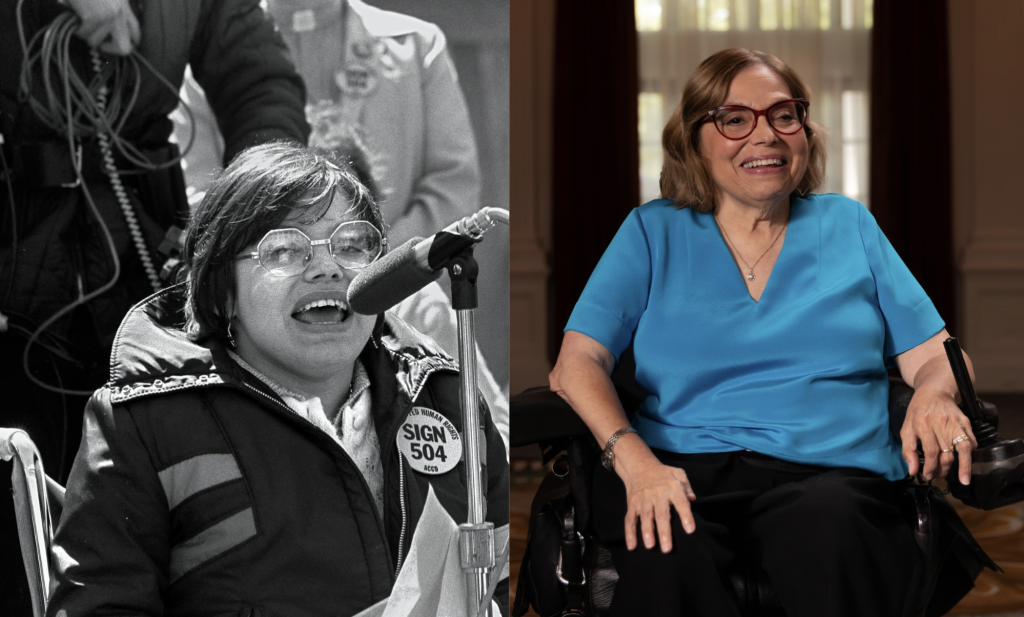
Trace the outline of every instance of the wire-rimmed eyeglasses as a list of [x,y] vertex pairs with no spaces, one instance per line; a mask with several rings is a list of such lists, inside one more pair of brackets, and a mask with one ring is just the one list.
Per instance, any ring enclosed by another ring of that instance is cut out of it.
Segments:
[[780,134],[787,135],[796,133],[805,125],[810,103],[804,99],[789,99],[775,103],[765,110],[755,110],[747,107],[735,105],[723,105],[708,111],[707,115],[714,123],[720,134],[728,139],[735,140],[746,138],[754,131],[758,117],[764,116],[773,130]]
[[254,259],[271,274],[282,277],[298,275],[305,271],[312,260],[313,247],[325,244],[336,264],[347,269],[361,269],[373,263],[381,254],[386,241],[376,227],[367,221],[347,221],[340,224],[327,239],[312,240],[303,232],[294,228],[275,229],[267,232],[259,242],[256,251],[238,256],[235,260]]

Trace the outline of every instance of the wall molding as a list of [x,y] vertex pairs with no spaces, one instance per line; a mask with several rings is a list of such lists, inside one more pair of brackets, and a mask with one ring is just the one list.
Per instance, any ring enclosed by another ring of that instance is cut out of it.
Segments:
[[960,272],[1010,271],[1024,271],[1024,229],[1007,228],[1009,229],[987,229],[975,230],[958,264]]
[[1024,198],[1024,175],[1017,170],[1015,162],[1024,131],[1024,119],[1019,114],[1006,116],[998,122],[990,122],[983,112],[993,100],[1021,100],[1024,96],[1024,6],[1020,0],[988,0],[984,2],[948,2],[949,21],[952,117],[959,119],[952,124],[953,217],[958,285],[959,332],[955,332],[974,364],[977,390],[983,393],[1024,392]]
[[510,188],[512,210],[510,240],[510,392],[514,395],[529,387],[545,385],[551,367],[547,354],[551,232],[551,129],[553,110],[554,13],[555,3],[547,0],[518,0],[510,4],[511,56],[511,88],[510,97],[511,117],[510,162],[513,181]]

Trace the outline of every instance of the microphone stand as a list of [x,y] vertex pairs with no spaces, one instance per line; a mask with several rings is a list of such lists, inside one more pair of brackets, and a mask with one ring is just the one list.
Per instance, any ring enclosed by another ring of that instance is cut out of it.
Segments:
[[[467,583],[467,617],[493,617],[490,605],[492,591],[488,584],[488,579],[495,566],[494,524],[486,521],[486,484],[482,469],[486,460],[486,446],[478,402],[476,345],[474,311],[478,305],[476,282],[480,267],[472,254],[475,246],[471,245],[450,259],[446,265],[452,288],[452,305],[457,317],[459,366],[460,370],[460,403],[462,408],[466,461],[468,521],[459,525],[459,541],[460,565],[465,574]],[[482,212],[489,226],[493,226],[497,220],[508,224],[508,211],[495,208],[485,208]],[[485,229],[466,230],[479,241]]]

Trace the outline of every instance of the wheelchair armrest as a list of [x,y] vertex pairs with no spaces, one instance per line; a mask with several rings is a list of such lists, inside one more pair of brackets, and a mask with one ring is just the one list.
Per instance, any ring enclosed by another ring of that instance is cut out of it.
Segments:
[[[511,425],[510,446],[514,447],[541,443],[542,450],[558,441],[564,441],[583,436],[589,437],[590,433],[585,424],[564,400],[546,387],[534,387],[526,390],[510,399],[510,419]],[[623,408],[629,417],[647,397],[648,393],[638,386],[635,380],[636,365],[632,342],[620,355],[610,377]]]
[[510,399],[510,446],[515,447],[529,445],[567,437],[590,436],[589,429],[566,401],[546,387],[534,387],[526,390]]
[[890,385],[888,404],[890,430],[897,443],[902,443],[900,432],[906,417],[907,410],[910,401],[914,393],[914,389],[903,381],[901,378],[889,376],[889,387]]

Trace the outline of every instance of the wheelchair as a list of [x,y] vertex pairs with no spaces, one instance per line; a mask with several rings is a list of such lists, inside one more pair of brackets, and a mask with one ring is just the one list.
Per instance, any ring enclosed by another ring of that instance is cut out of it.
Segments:
[[[521,566],[512,617],[522,617],[531,606],[542,617],[569,615],[607,616],[618,578],[609,551],[591,531],[590,492],[595,466],[599,464],[601,449],[584,423],[565,401],[545,387],[529,389],[511,398],[511,447],[540,445],[544,465],[551,463],[532,503],[526,549]],[[936,617],[947,613],[970,589],[985,566],[1002,574],[1002,569],[984,553],[938,486],[905,480],[900,507],[917,543],[924,564],[920,588],[913,591],[914,617]],[[743,617],[782,617],[786,616],[774,592],[770,579],[750,553],[741,547],[726,573]],[[1001,478],[996,488],[988,491],[999,498],[979,503],[961,485],[959,497],[968,505],[987,509],[1024,500],[1024,451],[1011,458],[1013,467],[999,471],[1013,474],[1012,479]],[[634,382],[635,364],[630,346],[623,354],[611,378],[625,409],[636,409],[647,395]],[[890,377],[890,428],[897,441],[914,390],[898,378]],[[994,436],[999,414],[993,405],[975,398],[982,423]],[[996,444],[1011,444],[1013,452],[1024,447],[1020,440]],[[978,456],[973,462],[977,474]]]
[[23,561],[29,584],[33,617],[44,617],[48,600],[52,575],[51,550],[53,529],[60,517],[64,502],[64,488],[45,474],[39,451],[26,432],[20,429],[0,428],[0,459],[13,462],[12,477],[16,520]]

